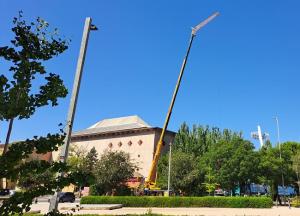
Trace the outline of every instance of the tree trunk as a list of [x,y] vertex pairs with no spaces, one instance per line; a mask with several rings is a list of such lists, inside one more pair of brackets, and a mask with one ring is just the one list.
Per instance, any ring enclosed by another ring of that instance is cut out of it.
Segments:
[[[11,118],[9,122],[9,125],[6,138],[4,149],[2,155],[3,155],[7,152],[10,138],[11,133],[13,124],[14,118]],[[1,184],[5,183],[5,190],[7,187],[7,180],[8,179],[4,178],[3,177],[2,182]],[[4,186],[3,184],[2,186]]]
[[10,137],[12,130],[14,118],[11,118],[9,121],[9,125],[6,138],[4,149],[2,154],[5,154],[7,152],[10,139]]
[[279,205],[282,205],[281,198],[279,195],[278,188],[278,184],[274,183],[272,185],[273,195],[272,193],[273,201],[278,201]]
[[237,186],[240,188],[240,195],[248,195],[247,192],[246,187],[246,183],[242,182]]
[[81,194],[82,190],[81,188],[82,188],[80,185],[79,190],[79,198],[81,198]]

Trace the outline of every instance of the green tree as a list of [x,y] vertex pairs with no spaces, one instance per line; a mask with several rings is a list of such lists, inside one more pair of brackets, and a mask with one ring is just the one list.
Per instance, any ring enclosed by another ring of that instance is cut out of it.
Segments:
[[214,192],[216,188],[219,184],[215,182],[215,177],[212,173],[213,171],[211,167],[209,166],[207,169],[207,171],[205,177],[205,182],[203,184],[205,187],[207,193],[208,191],[209,196]]
[[79,190],[79,194],[81,197],[81,190],[83,186],[88,186],[94,183],[95,177],[94,178],[95,165],[97,161],[97,152],[95,148],[93,147],[88,153],[85,148],[79,147],[75,145],[72,145],[69,152],[69,157],[67,161],[68,164],[70,168],[70,172],[75,173],[79,176],[80,176],[80,180],[76,186],[78,186]]
[[292,168],[296,175],[296,181],[298,188],[298,195],[300,195],[299,190],[300,192],[300,150],[297,150],[293,156],[292,157]]
[[[58,74],[47,72],[43,63],[64,52],[68,47],[68,41],[62,39],[58,36],[57,29],[53,31],[48,30],[49,24],[41,18],[37,18],[36,22],[31,22],[28,26],[22,16],[21,11],[18,18],[14,18],[12,32],[16,35],[11,42],[11,46],[6,46],[0,47],[0,56],[11,63],[8,76],[0,75],[0,120],[9,121],[9,125],[4,148],[3,153],[7,151],[14,120],[16,118],[20,119],[27,118],[34,114],[36,108],[48,105],[49,103],[53,106],[58,105],[57,99],[67,96],[67,90],[64,85]],[[33,84],[33,80],[37,80],[44,85],[38,87]]]
[[0,207],[0,215],[10,215],[14,213],[22,213],[24,210],[29,211],[33,200],[37,197],[53,193],[58,188],[62,188],[72,183],[78,183],[78,177],[68,172],[66,164],[59,162],[38,161],[35,160],[25,161],[34,151],[38,154],[44,154],[48,152],[57,151],[59,146],[63,145],[64,135],[58,133],[56,134],[49,134],[44,137],[36,137],[12,144],[7,152],[0,157],[0,178],[6,178],[16,182],[20,179],[33,176],[41,176],[40,180],[45,173],[45,170],[51,173],[64,172],[69,174],[63,177],[51,178],[47,181],[43,181],[39,183],[35,180],[35,184],[31,184],[29,189],[15,194],[8,199],[4,201]]
[[[57,189],[79,181],[78,175],[69,172],[66,165],[58,161],[54,162],[28,160],[29,156],[34,152],[37,154],[44,154],[55,151],[63,144],[64,134],[61,129],[60,132],[43,136],[35,136],[31,139],[11,144],[7,151],[9,139],[13,124],[15,118],[21,119],[28,118],[35,112],[36,108],[48,105],[56,106],[58,103],[58,98],[65,97],[68,92],[58,74],[48,73],[42,63],[64,52],[68,47],[68,42],[59,37],[56,30],[50,32],[48,23],[40,18],[28,25],[22,18],[22,12],[18,18],[14,18],[12,32],[16,35],[11,41],[12,47],[6,46],[0,48],[0,56],[11,63],[7,76],[0,74],[0,120],[10,121],[5,144],[5,150],[0,157],[0,178],[5,178],[16,182],[22,178],[24,184],[30,184],[30,189],[15,194],[8,199],[4,201],[0,207],[0,215],[22,214],[24,211],[29,211],[34,198],[42,195],[51,194]],[[49,178],[46,180],[47,172],[52,173],[63,172],[67,174],[63,177]],[[7,77],[11,77],[10,81]]]
[[205,164],[209,164],[215,177],[216,182],[218,182],[222,188],[229,190],[233,190],[238,184],[244,191],[248,181],[249,182],[256,182],[256,176],[255,172],[259,161],[256,152],[254,152],[254,145],[248,141],[241,138],[236,137],[233,139],[225,139],[221,140],[217,143],[211,147],[207,154],[205,154],[200,163],[203,167],[208,166]]
[[[255,167],[258,163],[258,157],[254,150],[253,144],[243,139],[241,132],[234,132],[228,129],[221,130],[217,127],[201,126],[194,125],[191,130],[187,124],[183,123],[180,128],[175,138],[172,156],[171,184],[174,189],[183,191],[187,194],[204,194],[208,189],[211,193],[213,189],[218,183],[225,189],[232,189],[237,185],[241,185],[245,190],[247,180],[255,181],[256,177],[255,172]],[[168,167],[168,155],[161,157],[158,170],[158,182],[161,187],[165,188],[167,183]],[[209,180],[209,176],[213,178]]]
[[297,154],[297,152],[300,147],[299,143],[293,142],[285,142],[278,146],[272,147],[271,143],[267,145],[260,149],[259,154],[260,161],[259,166],[259,172],[260,170],[259,176],[260,182],[267,184],[271,186],[271,191],[274,201],[278,193],[278,186],[283,184],[283,180],[285,186],[293,184],[297,181],[296,174],[293,170],[293,159],[292,161],[293,156]]
[[297,155],[300,150],[300,143],[291,141],[287,141],[287,142],[282,143],[281,147],[282,151],[283,169],[284,173],[285,181],[287,185],[293,185],[296,187],[298,186],[297,181],[298,181],[297,177],[296,170],[294,169],[297,162],[296,161]]
[[[174,151],[172,153],[172,157],[171,164],[172,162],[171,177],[171,187],[175,192],[180,193],[186,195],[197,195],[201,193],[201,182],[204,182],[200,178],[200,174],[197,161],[193,155],[184,152],[178,151]],[[159,187],[166,189],[168,180],[168,153],[167,155],[162,156],[159,162],[158,167],[158,176],[157,183]]]
[[115,190],[117,193],[125,188],[126,188],[125,184],[127,180],[133,176],[134,172],[137,167],[131,160],[129,154],[122,151],[108,151],[102,154],[100,158],[96,164],[94,173],[95,177],[95,185],[91,188],[93,188],[93,193],[99,195],[107,194],[113,194]]
[[204,155],[209,149],[212,146],[221,140],[225,140],[229,141],[236,138],[241,138],[241,133],[233,132],[225,128],[222,132],[219,128],[215,127],[210,128],[209,126],[193,125],[192,129],[185,123],[183,123],[175,137],[174,144],[174,151],[179,151],[187,153],[192,154],[197,157]]
[[284,163],[284,161],[283,156],[280,160],[280,155],[279,148],[274,148],[271,146],[268,146],[261,148],[259,152],[259,156],[260,162],[259,161],[258,171],[260,171],[259,175],[259,179],[260,183],[266,184],[271,186],[271,193],[274,199],[275,200],[278,193],[278,185],[282,185],[282,175],[284,178],[284,173],[287,168],[287,164]]
[[85,158],[87,154],[87,150],[86,149],[82,147],[78,147],[77,145],[71,145],[70,147],[69,154],[68,158],[67,163],[69,166],[71,171],[75,172],[76,171],[84,171],[86,167],[85,166]]
[[87,154],[85,158],[86,168],[92,172],[95,170],[95,167],[97,163],[98,159],[98,154],[94,146]]

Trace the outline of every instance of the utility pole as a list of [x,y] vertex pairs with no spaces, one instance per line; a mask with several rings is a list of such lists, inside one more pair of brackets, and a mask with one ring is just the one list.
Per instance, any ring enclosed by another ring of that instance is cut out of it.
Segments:
[[[67,121],[67,123],[65,131],[66,135],[60,154],[60,161],[64,163],[66,163],[68,156],[69,145],[70,143],[73,124],[76,108],[80,86],[83,68],[85,59],[89,36],[90,30],[97,30],[97,27],[91,24],[92,23],[92,19],[88,16],[85,20],[85,24],[83,32],[82,40],[78,59],[75,77],[73,85],[72,95],[71,96],[68,114]],[[58,189],[53,196],[50,201],[49,212],[53,211],[57,211],[59,198],[60,190]],[[63,172],[58,175],[63,176],[64,174]]]
[[171,161],[172,147],[172,141],[170,144],[169,154],[169,158],[168,171],[168,194],[166,195],[170,196],[170,186],[171,172]]
[[279,150],[279,154],[281,162],[281,170],[282,174],[281,172],[282,182],[282,184],[283,190],[285,186],[284,181],[283,171],[282,160],[281,146],[280,137],[279,122],[278,118],[276,115],[275,117],[277,129],[277,139]]

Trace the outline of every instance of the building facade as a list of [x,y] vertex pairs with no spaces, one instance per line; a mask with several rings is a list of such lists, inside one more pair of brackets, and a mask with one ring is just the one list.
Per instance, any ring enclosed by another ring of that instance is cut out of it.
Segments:
[[[29,157],[22,161],[26,161],[26,162],[34,160],[42,160],[46,161],[50,163],[53,161],[52,154],[52,152],[50,152],[43,154],[37,154],[35,151],[29,155]],[[17,186],[16,182],[10,181],[9,179],[1,178],[0,181],[0,189],[18,189]],[[4,144],[0,144],[0,154],[2,155],[4,148]],[[9,146],[13,144],[12,142],[11,144],[9,144],[8,148],[9,150]]]
[[[98,153],[98,157],[106,151],[123,151],[129,154],[132,161],[138,165],[136,172],[147,178],[155,152],[157,143],[163,129],[156,127],[152,127],[144,121],[139,116],[129,116],[120,118],[106,119],[101,121],[84,130],[72,133],[71,142],[70,146],[75,145],[88,151],[94,146]],[[164,140],[164,144],[162,154],[166,153],[169,149],[169,145],[173,142],[176,133],[171,131],[167,131]]]

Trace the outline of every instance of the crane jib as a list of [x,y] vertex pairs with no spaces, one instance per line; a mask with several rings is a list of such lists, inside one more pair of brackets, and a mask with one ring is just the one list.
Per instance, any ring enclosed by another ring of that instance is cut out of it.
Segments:
[[151,187],[156,188],[156,169],[158,162],[162,149],[164,137],[166,132],[171,115],[172,111],[176,98],[180,85],[181,81],[184,71],[188,58],[193,41],[194,37],[196,36],[196,32],[212,20],[217,16],[219,15],[218,11],[210,16],[205,20],[199,24],[194,28],[192,28],[191,36],[189,42],[189,43],[180,71],[176,85],[174,91],[170,105],[167,114],[163,128],[157,145],[149,173],[149,174],[145,182],[145,188],[151,189]]

